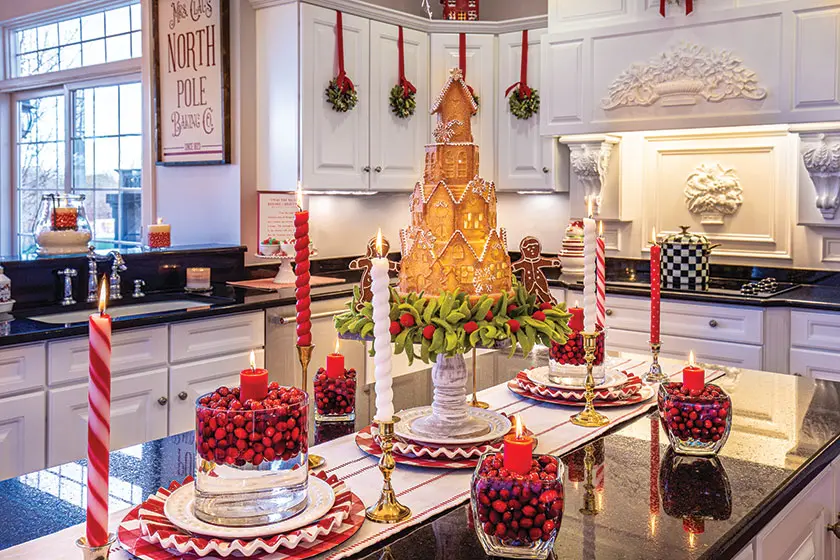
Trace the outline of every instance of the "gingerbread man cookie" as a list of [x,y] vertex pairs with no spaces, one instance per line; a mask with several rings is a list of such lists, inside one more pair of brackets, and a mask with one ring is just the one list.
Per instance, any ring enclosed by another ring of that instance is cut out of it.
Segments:
[[[376,237],[369,239],[365,255],[352,261],[348,267],[352,270],[362,270],[362,275],[360,283],[361,291],[361,298],[357,306],[358,310],[362,308],[364,303],[372,301],[372,278],[370,272],[372,265],[372,259],[377,256],[376,247]],[[399,263],[394,261],[389,261],[389,272],[399,272]],[[387,239],[383,238],[383,252],[386,256],[390,250],[390,245]]]
[[517,272],[522,272],[522,281],[527,293],[536,295],[538,303],[546,303],[557,304],[556,299],[551,295],[543,268],[554,268],[562,266],[560,259],[541,257],[541,243],[534,237],[530,236],[523,239],[520,244],[521,259],[512,264],[512,271]]

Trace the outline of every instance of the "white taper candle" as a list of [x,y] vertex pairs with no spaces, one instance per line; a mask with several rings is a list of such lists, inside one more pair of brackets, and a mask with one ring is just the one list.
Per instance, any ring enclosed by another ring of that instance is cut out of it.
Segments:
[[584,293],[583,297],[584,305],[584,332],[595,333],[597,309],[596,286],[596,252],[597,238],[596,223],[594,219],[590,218],[584,218]]
[[389,263],[386,257],[373,258],[371,274],[372,279],[374,334],[374,345],[375,351],[374,364],[375,368],[376,420],[382,422],[391,422],[394,414],[392,381],[392,350],[390,328],[390,302]]

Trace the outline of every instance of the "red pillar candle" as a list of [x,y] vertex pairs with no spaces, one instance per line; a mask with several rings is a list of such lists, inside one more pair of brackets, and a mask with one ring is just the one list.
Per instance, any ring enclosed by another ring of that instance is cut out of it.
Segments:
[[514,473],[525,475],[529,473],[531,468],[533,448],[533,438],[524,434],[523,427],[519,416],[515,416],[515,434],[504,437],[503,452],[503,462],[504,468]]
[[256,368],[255,354],[252,350],[250,357],[250,368],[240,371],[240,401],[244,404],[248,399],[259,401],[265,399],[268,393],[268,372],[266,369]]
[[302,190],[298,186],[297,195],[298,210],[295,214],[294,222],[295,230],[295,248],[296,254],[295,259],[296,289],[295,293],[296,301],[296,323],[297,345],[303,347],[312,345],[311,327],[310,268],[309,212],[302,209],[303,203]]
[[687,388],[690,391],[702,391],[705,386],[705,370],[696,365],[693,350],[689,357],[689,364],[683,370],[683,386]]
[[88,446],[87,453],[88,465],[87,488],[86,536],[88,545],[93,547],[104,546],[108,541],[109,450],[110,446],[111,368],[111,317],[105,313],[107,299],[106,282],[100,282],[99,312],[89,317],[89,380],[88,397],[89,403],[88,426]]
[[654,229],[652,235],[652,243],[650,257],[651,308],[650,341],[654,345],[660,342],[661,288],[660,266],[661,260],[661,246],[657,243],[656,230]]
[[583,308],[579,307],[576,301],[573,307],[568,308],[568,312],[572,315],[569,321],[569,326],[572,330],[576,332],[580,332],[584,330],[584,312]]
[[345,370],[345,358],[339,351],[339,342],[337,339],[336,343],[335,352],[326,356],[326,373],[328,378],[335,379],[343,377]]

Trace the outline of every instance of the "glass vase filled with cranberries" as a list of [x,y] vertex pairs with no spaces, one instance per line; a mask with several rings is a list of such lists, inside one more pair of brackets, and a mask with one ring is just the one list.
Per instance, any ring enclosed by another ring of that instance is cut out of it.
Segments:
[[331,375],[324,368],[320,368],[314,378],[315,420],[319,422],[351,422],[355,420],[355,398],[357,382],[357,374],[355,369],[344,370],[338,375]]
[[[580,331],[574,331],[569,335],[565,345],[552,342],[549,352],[549,379],[554,383],[565,386],[583,386],[586,378],[587,368],[583,343],[583,337]],[[593,367],[593,374],[596,386],[604,382],[606,373],[604,364],[605,350],[605,330],[601,327],[595,327],[598,334]]]
[[561,523],[564,508],[563,465],[555,456],[533,455],[529,471],[523,475],[512,472],[504,467],[503,453],[490,452],[482,455],[472,477],[471,494],[471,504],[476,532],[486,553],[491,556],[526,559],[545,559],[550,554]]
[[730,397],[717,385],[705,383],[705,371],[694,364],[693,354],[689,365],[683,371],[683,381],[660,384],[658,396],[658,408],[661,422],[667,434],[672,447],[677,453],[700,456],[711,456],[717,454],[725,443],[730,433],[732,417],[732,406]]
[[240,387],[222,387],[200,397],[196,403],[196,441],[195,516],[209,523],[228,526],[250,526],[274,523],[293,516],[306,508],[308,477],[308,395],[297,388],[280,386],[275,382],[268,385],[266,398],[240,401]]

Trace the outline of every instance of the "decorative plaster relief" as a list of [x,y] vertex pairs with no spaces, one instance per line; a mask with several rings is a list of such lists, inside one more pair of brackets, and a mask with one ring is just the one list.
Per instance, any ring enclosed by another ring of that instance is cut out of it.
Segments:
[[687,178],[684,192],[688,209],[692,214],[699,214],[703,225],[723,225],[725,216],[735,214],[743,203],[743,190],[740,184],[740,180],[733,168],[724,169],[720,163],[714,164],[704,164],[699,165],[691,175]]
[[704,47],[689,43],[682,43],[642,64],[634,64],[618,76],[610,86],[608,97],[602,99],[601,106],[607,110],[632,106],[651,106],[661,99],[661,106],[696,105],[698,97],[710,102],[718,102],[734,98],[761,100],[767,96],[767,90],[759,85],[755,72],[745,67],[740,59],[727,50],[708,50]]
[[584,200],[593,199],[593,210],[595,215],[599,214],[602,201],[601,196],[614,146],[620,142],[618,138],[609,136],[566,138],[561,137],[560,141],[569,145],[571,170],[577,177],[584,188]]
[[816,190],[816,205],[825,220],[834,220],[840,205],[840,134],[834,133],[815,132],[817,133],[800,133],[802,147],[801,151],[804,164],[810,176]]

